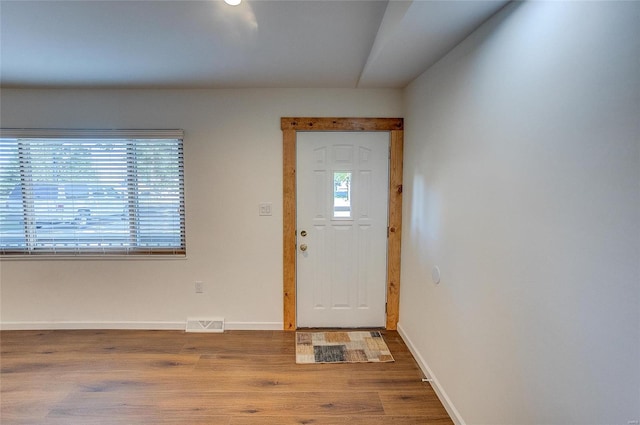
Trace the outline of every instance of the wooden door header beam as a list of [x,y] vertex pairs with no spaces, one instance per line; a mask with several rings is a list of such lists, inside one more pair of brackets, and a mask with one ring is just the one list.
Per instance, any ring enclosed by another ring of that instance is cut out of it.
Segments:
[[315,118],[303,117],[283,117],[281,120],[281,130],[309,131],[382,131],[403,130],[403,118],[343,118],[321,117]]

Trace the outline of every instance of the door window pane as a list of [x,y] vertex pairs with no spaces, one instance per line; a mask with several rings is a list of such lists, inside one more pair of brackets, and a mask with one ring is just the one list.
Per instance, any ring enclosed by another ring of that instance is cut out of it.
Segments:
[[333,196],[334,200],[333,205],[333,214],[334,218],[347,218],[351,217],[351,180],[352,172],[334,172],[334,180],[333,185],[334,189]]

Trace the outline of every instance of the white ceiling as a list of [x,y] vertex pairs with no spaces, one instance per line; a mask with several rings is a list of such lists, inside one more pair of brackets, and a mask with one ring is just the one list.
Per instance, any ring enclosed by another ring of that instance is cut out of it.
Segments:
[[0,0],[0,84],[4,87],[97,87],[130,88],[155,87],[180,88],[210,87],[215,88],[238,87],[403,87],[443,56],[483,22],[506,4],[508,0],[417,0],[413,1],[323,0],[244,0],[240,6],[228,6],[221,0],[88,0],[78,1],[56,0]]

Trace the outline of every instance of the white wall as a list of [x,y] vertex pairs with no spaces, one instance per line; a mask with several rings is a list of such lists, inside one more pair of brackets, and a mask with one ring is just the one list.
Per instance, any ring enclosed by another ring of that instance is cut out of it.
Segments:
[[[1,126],[8,128],[182,128],[185,132],[187,258],[179,260],[21,260],[0,261],[1,303],[0,317],[4,328],[35,327],[132,327],[178,327],[189,316],[223,316],[237,328],[282,328],[282,135],[279,124],[281,116],[358,116],[401,117],[402,92],[398,90],[344,90],[267,89],[253,90],[1,90]],[[273,217],[258,217],[259,202],[273,202]],[[205,294],[194,294],[195,280],[205,281]]]
[[[406,132],[403,248],[400,326],[425,368],[430,369],[459,415],[458,421],[473,424],[623,424],[640,419],[640,2],[526,2],[511,4],[410,85],[406,91],[405,119]],[[431,280],[431,268],[438,264],[443,279],[437,287]]]

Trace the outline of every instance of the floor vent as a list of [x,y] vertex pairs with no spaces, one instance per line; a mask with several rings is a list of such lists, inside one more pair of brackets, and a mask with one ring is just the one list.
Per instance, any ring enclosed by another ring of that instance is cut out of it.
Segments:
[[186,332],[216,333],[220,333],[224,332],[224,318],[187,318],[186,325]]

